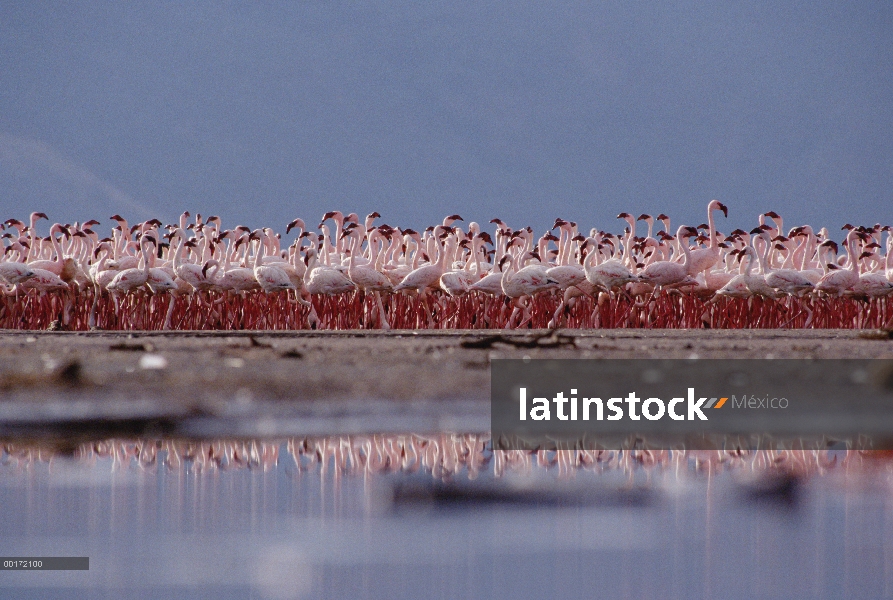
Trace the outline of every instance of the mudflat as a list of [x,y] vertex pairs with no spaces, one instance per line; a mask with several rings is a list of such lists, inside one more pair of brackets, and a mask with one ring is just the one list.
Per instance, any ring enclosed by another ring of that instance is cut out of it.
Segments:
[[893,358],[893,340],[889,332],[869,330],[645,330],[405,331],[271,332],[72,332],[0,331],[0,435],[34,437],[130,435],[278,435],[407,430],[417,428],[433,430],[484,431],[488,428],[490,359],[498,358],[866,358]]

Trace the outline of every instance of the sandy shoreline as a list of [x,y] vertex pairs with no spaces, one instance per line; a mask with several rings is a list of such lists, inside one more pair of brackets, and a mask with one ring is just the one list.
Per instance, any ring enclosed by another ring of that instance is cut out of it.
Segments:
[[196,332],[0,332],[0,434],[4,437],[91,437],[113,435],[289,435],[298,430],[307,434],[394,430],[486,431],[489,411],[489,361],[494,358],[870,358],[893,358],[893,340],[884,332],[840,330],[738,330],[728,331],[644,330],[476,331]]

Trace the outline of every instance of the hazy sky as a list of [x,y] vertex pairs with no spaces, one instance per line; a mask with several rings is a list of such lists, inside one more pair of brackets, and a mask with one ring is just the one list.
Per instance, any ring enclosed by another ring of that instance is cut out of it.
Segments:
[[677,224],[703,222],[706,203],[716,197],[730,206],[730,217],[721,228],[755,225],[758,213],[774,208],[792,224],[893,223],[893,2],[545,2],[449,2],[123,3],[3,2],[0,11],[0,218],[25,217],[31,210],[46,210],[54,221],[105,219],[117,211],[133,219],[155,216],[170,222],[184,209],[223,216],[225,225],[283,226],[297,215],[315,223],[325,210],[379,211],[391,225],[423,226],[453,212],[484,222],[498,215],[514,226],[549,227],[556,215],[618,232],[617,212],[668,212]]

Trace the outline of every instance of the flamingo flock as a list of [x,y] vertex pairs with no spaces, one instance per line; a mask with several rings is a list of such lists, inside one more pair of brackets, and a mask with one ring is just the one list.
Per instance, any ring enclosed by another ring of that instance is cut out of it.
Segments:
[[52,223],[47,238],[36,234],[44,213],[31,213],[28,223],[12,218],[1,224],[4,251],[0,265],[0,328],[88,330],[305,329],[426,329],[607,328],[891,328],[893,321],[893,231],[890,226],[844,226],[844,239],[836,243],[828,230],[802,225],[786,230],[778,212],[763,213],[752,230],[719,231],[715,218],[728,215],[727,207],[715,199],[708,204],[705,224],[672,228],[669,216],[618,214],[625,228],[619,233],[583,228],[573,221],[556,219],[553,228],[539,236],[529,227],[513,228],[500,219],[492,219],[493,235],[455,214],[421,232],[376,222],[382,217],[375,211],[364,218],[334,210],[325,214],[316,229],[295,218],[281,234],[271,229],[224,228],[221,218],[182,213],[178,223],[166,225],[155,219],[132,225],[116,214],[111,236],[100,239],[97,220],[71,224]]

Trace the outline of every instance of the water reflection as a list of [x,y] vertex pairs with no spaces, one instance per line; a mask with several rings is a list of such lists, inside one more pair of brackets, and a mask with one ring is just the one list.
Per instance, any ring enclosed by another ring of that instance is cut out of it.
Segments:
[[242,439],[195,440],[173,439],[113,439],[70,445],[16,441],[3,441],[0,465],[6,469],[24,468],[30,464],[70,458],[87,467],[109,458],[112,469],[161,467],[173,471],[185,470],[196,473],[245,469],[275,470],[284,459],[300,473],[316,471],[324,475],[331,471],[335,476],[426,472],[438,480],[461,474],[474,481],[486,468],[497,478],[509,473],[530,475],[539,470],[552,471],[560,478],[574,477],[578,472],[617,470],[629,473],[662,471],[708,473],[727,471],[790,473],[799,477],[824,473],[828,468],[861,469],[893,464],[893,452],[792,449],[758,451],[736,450],[493,450],[489,434],[460,434],[444,433],[433,435],[405,434],[343,435],[264,440]]
[[480,597],[485,598],[584,597],[688,598],[693,597],[891,597],[893,587],[893,458],[889,454],[835,451],[721,452],[559,452],[492,451],[487,434],[323,436],[277,440],[107,440],[62,448],[7,440],[0,458],[0,530],[6,555],[89,555],[90,572],[3,573],[4,586],[21,598],[84,596],[97,597],[342,598]]

